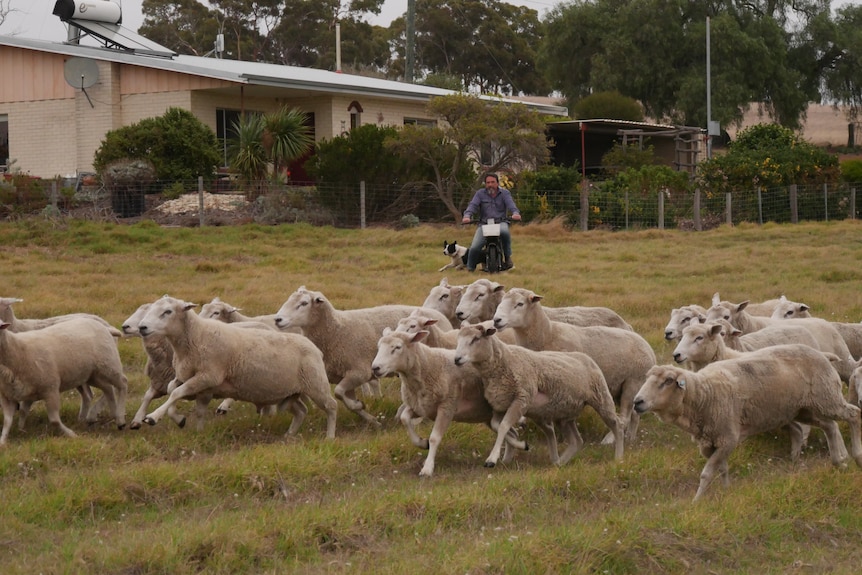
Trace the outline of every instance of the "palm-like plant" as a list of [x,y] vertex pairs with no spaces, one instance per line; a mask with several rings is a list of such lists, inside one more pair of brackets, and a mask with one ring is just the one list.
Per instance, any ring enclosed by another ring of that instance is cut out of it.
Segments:
[[236,135],[229,147],[230,165],[248,186],[255,182],[250,195],[255,197],[263,192],[263,186],[272,164],[272,173],[277,176],[280,168],[303,156],[314,144],[310,129],[306,124],[307,114],[297,109],[284,107],[277,111],[267,114],[246,114],[233,124],[233,128]]

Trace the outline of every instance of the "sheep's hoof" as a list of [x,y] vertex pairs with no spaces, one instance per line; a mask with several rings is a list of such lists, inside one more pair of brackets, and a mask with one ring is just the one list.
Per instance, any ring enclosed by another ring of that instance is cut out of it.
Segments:
[[419,448],[426,450],[428,450],[430,447],[430,443],[428,440],[424,440],[423,443],[423,445]]
[[130,429],[135,430],[140,429],[141,427],[141,422],[135,421],[133,421],[130,425]]
[[530,444],[528,444],[525,440],[524,445],[524,451],[529,451],[531,449]]
[[228,414],[228,410],[222,409],[221,410],[220,408],[216,410],[216,415],[226,415]]
[[186,424],[186,417],[183,417],[177,424],[180,429],[184,428]]
[[118,430],[122,430],[125,429],[126,425],[125,423],[121,424],[118,424],[117,426]]
[[492,468],[496,466],[496,463],[492,461],[487,461],[484,463],[484,467],[488,468]]
[[144,422],[151,426],[155,426],[157,422],[152,418],[148,416],[144,418]]

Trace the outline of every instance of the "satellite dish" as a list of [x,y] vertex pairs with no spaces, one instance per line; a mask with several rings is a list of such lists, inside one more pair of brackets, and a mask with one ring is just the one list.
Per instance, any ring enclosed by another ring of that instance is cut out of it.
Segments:
[[67,83],[71,86],[82,90],[82,91],[93,109],[94,105],[86,89],[96,84],[99,78],[99,70],[96,61],[90,59],[78,57],[72,57],[65,62],[64,67],[64,76]]
[[98,81],[99,77],[98,65],[95,60],[79,57],[72,57],[65,62],[64,67],[64,76],[66,81],[70,86],[83,90],[92,86]]

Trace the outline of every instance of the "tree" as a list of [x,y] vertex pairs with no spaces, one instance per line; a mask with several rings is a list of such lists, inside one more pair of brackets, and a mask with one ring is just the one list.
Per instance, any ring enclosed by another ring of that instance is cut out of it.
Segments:
[[[164,46],[183,54],[202,56],[214,49],[215,36],[220,32],[218,13],[209,9],[196,0],[144,0],[142,6],[144,21],[139,30],[140,34]],[[232,49],[227,55],[233,55]]]
[[439,126],[405,126],[388,145],[410,161],[427,167],[432,175],[428,183],[455,219],[460,222],[462,210],[476,183],[476,168],[496,172],[502,170],[537,166],[546,163],[549,156],[548,144],[545,134],[545,123],[539,115],[520,104],[491,103],[468,95],[434,97],[427,106],[429,114],[442,120]]
[[823,40],[819,54],[824,69],[824,95],[836,102],[849,106],[848,120],[857,121],[862,110],[862,6],[846,6],[838,10],[834,23],[821,21],[818,38]]
[[313,138],[307,123],[307,114],[297,109],[284,107],[276,111],[265,114],[244,114],[233,126],[236,136],[229,144],[230,167],[239,174],[247,185],[254,185],[252,197],[258,195],[271,167],[274,178],[278,178],[283,167],[306,154],[313,144]]
[[574,107],[575,117],[581,119],[615,119],[641,122],[644,118],[643,108],[636,100],[622,95],[616,91],[610,92],[598,92],[590,95],[578,101]]
[[217,139],[213,131],[190,112],[179,108],[170,108],[162,117],[144,119],[137,123],[108,132],[95,154],[94,166],[99,173],[111,162],[122,159],[142,159],[151,161],[160,180],[192,180],[200,176],[208,177],[212,175],[220,161]]
[[710,16],[711,39],[712,119],[724,124],[738,123],[751,102],[762,102],[770,115],[784,125],[796,128],[809,101],[817,97],[818,70],[802,59],[805,35],[788,28],[792,25],[811,26],[824,11],[828,13],[828,2],[816,0],[792,2],[788,0],[691,2],[687,0],[598,0],[560,5],[546,18],[547,31],[540,53],[540,60],[554,86],[575,101],[597,91],[616,90],[641,102],[648,116],[673,123],[706,126],[706,17]]

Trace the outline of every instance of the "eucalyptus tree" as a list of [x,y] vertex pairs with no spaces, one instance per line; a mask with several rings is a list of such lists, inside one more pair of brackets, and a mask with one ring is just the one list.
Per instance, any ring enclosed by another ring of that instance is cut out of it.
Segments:
[[800,56],[805,52],[803,31],[829,11],[829,0],[718,0],[703,2],[684,0],[577,0],[570,4],[558,5],[545,20],[547,30],[540,52],[540,61],[554,87],[564,93],[573,102],[595,91],[616,91],[641,101],[648,116],[691,125],[706,125],[706,19],[710,16],[712,95],[712,119],[728,124],[740,121],[750,102],[762,102],[770,115],[785,126],[797,127],[809,101],[817,99],[819,70]]

